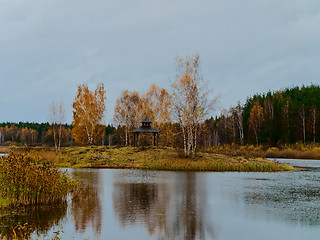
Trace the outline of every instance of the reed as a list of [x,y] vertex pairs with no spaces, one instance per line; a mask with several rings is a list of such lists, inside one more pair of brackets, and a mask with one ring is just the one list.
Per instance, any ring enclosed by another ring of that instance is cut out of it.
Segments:
[[9,202],[9,206],[32,205],[47,204],[51,204],[66,201],[67,195],[69,192],[77,188],[77,183],[66,175],[55,168],[49,162],[44,162],[36,161],[29,156],[24,154],[10,154],[6,157],[0,159],[0,191],[3,201],[7,203]]

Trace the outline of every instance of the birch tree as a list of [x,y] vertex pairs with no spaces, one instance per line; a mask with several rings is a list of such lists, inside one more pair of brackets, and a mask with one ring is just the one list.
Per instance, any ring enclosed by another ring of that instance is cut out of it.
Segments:
[[49,108],[49,121],[51,125],[52,132],[54,140],[54,144],[56,151],[60,150],[61,145],[62,133],[62,126],[65,119],[65,111],[64,107],[62,103],[59,104],[54,101],[52,101]]
[[73,103],[73,121],[72,123],[73,127],[72,131],[75,142],[80,145],[86,145],[101,144],[102,139],[104,134],[105,127],[103,123],[104,116],[105,110],[106,92],[102,83],[100,83],[94,91],[90,91],[87,85],[80,85],[78,88],[77,94]]
[[199,131],[201,125],[204,121],[209,112],[210,108],[215,106],[216,99],[209,101],[209,92],[205,86],[203,78],[200,72],[200,63],[199,55],[192,56],[188,56],[185,58],[181,58],[177,59],[178,70],[177,73],[176,78],[172,86],[172,97],[173,113],[175,118],[181,126],[181,131],[183,142],[184,155],[188,157],[190,156],[194,157],[196,154]]
[[244,143],[244,136],[243,119],[243,107],[242,107],[239,102],[237,106],[233,108],[233,113],[235,116],[237,128],[239,133],[239,137],[240,143],[242,146]]
[[130,133],[133,129],[138,127],[138,125],[142,119],[142,110],[141,99],[137,91],[130,92],[132,91],[124,90],[121,95],[116,101],[116,103],[114,113],[114,122],[119,125],[124,126],[125,130],[125,144],[126,146],[130,145]]

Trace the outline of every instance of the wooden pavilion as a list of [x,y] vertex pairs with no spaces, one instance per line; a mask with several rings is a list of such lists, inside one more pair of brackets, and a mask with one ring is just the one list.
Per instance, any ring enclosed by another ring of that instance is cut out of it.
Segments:
[[132,132],[134,135],[134,148],[136,145],[139,146],[139,137],[140,133],[148,133],[153,134],[153,146],[158,146],[158,142],[159,136],[160,131],[150,126],[152,122],[147,118],[145,118],[141,123],[143,124],[138,128],[132,131]]

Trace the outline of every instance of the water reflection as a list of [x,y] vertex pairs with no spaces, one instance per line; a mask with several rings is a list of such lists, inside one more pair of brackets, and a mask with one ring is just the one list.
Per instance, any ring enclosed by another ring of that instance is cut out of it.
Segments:
[[121,173],[115,177],[113,197],[113,204],[115,213],[120,222],[124,226],[138,224],[143,224],[151,236],[155,236],[159,239],[205,239],[207,235],[213,237],[213,227],[209,225],[205,215],[206,203],[206,194],[204,181],[204,177],[197,178],[195,173],[180,173],[176,175],[163,175],[160,173],[153,175],[141,176],[124,175]]
[[76,179],[82,183],[83,188],[78,198],[72,201],[71,212],[74,218],[75,230],[78,232],[85,232],[88,227],[92,228],[96,234],[101,234],[102,216],[102,208],[100,196],[102,195],[101,182],[101,171],[97,171],[93,173],[93,171],[83,170],[78,170],[76,171],[72,171],[72,178]]
[[13,229],[18,233],[17,226],[22,226],[27,224],[27,229],[24,230],[24,237],[29,238],[32,232],[36,232],[38,234],[45,234],[52,227],[60,224],[65,216],[67,212],[67,203],[50,206],[43,206],[25,207],[21,207],[17,209],[9,209],[0,211],[0,231],[1,235],[6,237],[10,240],[13,235]]
[[64,232],[59,235],[64,239],[217,239],[259,239],[263,240],[278,239],[318,239],[320,232],[320,185],[319,170],[279,173],[198,173],[126,170],[90,169],[72,169],[70,174],[83,183],[84,187],[82,194],[77,201],[70,201],[68,206],[45,207],[22,209],[1,214],[0,219],[0,234],[12,234],[12,229],[15,225],[28,223],[41,234],[48,230],[48,236],[62,227]]
[[150,235],[158,231],[162,229],[165,224],[165,219],[166,211],[169,199],[169,195],[166,186],[162,185],[151,184],[143,183],[118,183],[114,185],[113,202],[114,210],[120,222],[123,226],[130,225],[137,223],[144,223]]

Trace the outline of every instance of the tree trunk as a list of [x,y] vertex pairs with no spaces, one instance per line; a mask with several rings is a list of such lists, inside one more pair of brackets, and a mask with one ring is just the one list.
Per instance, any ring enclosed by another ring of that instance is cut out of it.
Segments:
[[59,129],[59,133],[58,146],[58,150],[60,150],[61,145],[62,131],[62,124],[60,123]]
[[185,134],[185,129],[182,125],[183,142],[184,154],[186,157],[187,155],[187,148],[186,135],[185,136],[186,132]]
[[238,115],[238,122],[239,134],[240,144],[243,145],[244,143],[243,144],[244,136],[243,123],[243,119],[241,114],[239,117]]
[[302,125],[303,139],[303,143],[307,142],[306,141],[306,128],[305,123],[306,119],[304,118],[306,118],[305,113],[305,107],[303,103],[301,110],[300,111],[300,116],[302,121]]
[[4,144],[3,143],[3,134],[1,130],[0,132],[0,145]]
[[57,136],[56,130],[56,126],[54,123],[52,126],[53,133],[54,141],[55,150],[57,151],[57,146],[58,148],[57,142],[57,138],[56,134]]
[[312,120],[312,129],[313,139],[313,143],[317,142],[316,141],[316,111],[317,113],[316,108],[314,105],[311,110]]
[[192,154],[193,159],[196,155],[197,141],[197,126],[195,129],[194,137],[193,135],[194,139],[194,144]]

